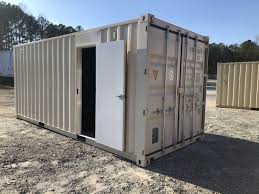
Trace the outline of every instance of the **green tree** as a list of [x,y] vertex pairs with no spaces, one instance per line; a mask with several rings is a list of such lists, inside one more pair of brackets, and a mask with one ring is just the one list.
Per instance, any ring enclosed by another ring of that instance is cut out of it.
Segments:
[[46,38],[54,37],[55,36],[67,34],[82,30],[82,26],[77,26],[75,30],[72,26],[66,26],[62,24],[55,25],[42,16],[39,16],[37,19],[33,16],[28,14],[19,6],[5,3],[0,1],[0,50],[11,50],[12,46],[20,43],[24,43]]

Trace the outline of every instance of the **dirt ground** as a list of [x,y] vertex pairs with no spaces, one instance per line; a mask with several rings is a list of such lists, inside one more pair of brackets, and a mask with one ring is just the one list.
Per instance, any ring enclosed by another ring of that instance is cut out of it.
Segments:
[[78,141],[60,135],[38,127],[23,121],[15,119],[14,98],[14,90],[1,87],[0,92],[0,193],[118,193],[234,193],[259,193],[259,111],[215,108],[215,90],[209,88],[207,97],[206,120],[206,136],[204,142],[199,142],[155,161],[148,167],[144,169],[106,152]]

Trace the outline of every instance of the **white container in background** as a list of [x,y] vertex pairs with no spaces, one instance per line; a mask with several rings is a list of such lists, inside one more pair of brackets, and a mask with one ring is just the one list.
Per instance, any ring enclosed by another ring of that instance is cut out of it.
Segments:
[[15,76],[13,74],[13,60],[12,51],[0,51],[0,76],[5,77],[11,77]]

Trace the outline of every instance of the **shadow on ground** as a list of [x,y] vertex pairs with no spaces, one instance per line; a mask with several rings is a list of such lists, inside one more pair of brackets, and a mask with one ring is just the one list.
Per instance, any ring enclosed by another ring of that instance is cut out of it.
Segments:
[[240,193],[259,193],[259,143],[256,143],[240,139],[236,139],[218,135],[206,134],[206,138],[203,142],[199,142],[193,145],[162,158],[154,161],[148,168],[150,170],[156,172],[200,186],[221,193],[231,193],[235,194]]

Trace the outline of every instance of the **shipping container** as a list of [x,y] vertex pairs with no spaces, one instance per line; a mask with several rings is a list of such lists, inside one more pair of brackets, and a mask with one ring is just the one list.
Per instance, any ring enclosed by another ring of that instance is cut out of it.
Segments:
[[207,72],[208,50],[208,38],[160,20],[149,13],[137,19],[93,29],[21,45],[14,47],[14,53],[16,96],[16,110],[17,118],[22,119],[73,138],[81,140],[100,148],[134,161],[141,166],[146,166],[151,160],[162,156],[194,142],[203,137],[204,129]]
[[13,60],[12,51],[0,51],[0,85],[5,85],[14,86],[14,82],[13,67]]
[[13,77],[13,60],[12,51],[0,51],[0,76],[5,77]]
[[259,109],[259,62],[234,62],[230,63],[217,63],[217,90],[216,107],[225,107],[249,109]]

